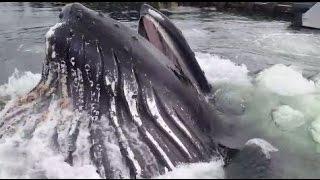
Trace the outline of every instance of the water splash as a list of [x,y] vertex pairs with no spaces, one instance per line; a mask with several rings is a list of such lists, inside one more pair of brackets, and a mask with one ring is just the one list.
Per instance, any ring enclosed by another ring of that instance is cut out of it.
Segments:
[[[52,101],[46,113],[44,114],[33,114],[30,112],[26,115],[21,114],[16,116],[24,123],[19,123],[17,129],[14,129],[15,132],[13,136],[9,136],[1,139],[0,146],[0,178],[100,178],[96,171],[95,167],[93,165],[86,162],[76,163],[72,166],[65,162],[65,158],[59,151],[63,150],[63,143],[65,139],[59,139],[59,149],[54,142],[54,134],[58,132],[57,127],[67,129],[68,123],[64,124],[61,122],[67,119],[62,116],[68,114],[67,110],[63,110],[58,107],[58,101]],[[7,136],[3,127],[0,131],[3,136]],[[86,153],[81,155],[89,157],[89,152]],[[73,116],[75,119],[79,118],[79,116]],[[59,134],[57,135],[64,137]]]
[[41,78],[41,74],[35,74],[29,71],[25,72],[19,72],[19,70],[17,69],[15,69],[13,74],[8,78],[8,82],[7,83],[0,86],[0,100],[2,96],[3,97],[10,97],[10,99],[14,98],[18,96],[23,95],[30,91],[33,87],[35,87],[38,82],[39,82]]

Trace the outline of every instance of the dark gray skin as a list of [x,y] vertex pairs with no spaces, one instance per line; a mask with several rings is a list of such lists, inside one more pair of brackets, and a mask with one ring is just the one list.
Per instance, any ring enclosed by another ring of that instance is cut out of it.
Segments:
[[[206,100],[202,92],[208,91],[208,84],[201,84],[198,77],[202,76],[207,83],[203,74],[194,78],[195,73],[202,73],[202,72],[184,38],[175,47],[177,51],[187,52],[185,57],[178,61],[184,64],[179,68],[175,61],[156,47],[142,36],[118,22],[89,9],[78,3],[74,3],[65,6],[59,16],[61,23],[47,39],[47,50],[41,80],[37,86],[24,98],[19,102],[23,103],[37,101],[35,111],[42,112],[48,108],[48,100],[53,96],[70,101],[74,112],[88,112],[89,129],[91,149],[90,150],[91,160],[102,178],[124,178],[128,176],[121,171],[116,171],[112,163],[113,159],[106,144],[109,131],[105,127],[109,126],[113,129],[122,156],[128,169],[130,178],[150,178],[163,173],[182,163],[207,162],[213,157],[222,155],[227,164],[232,158],[237,155],[242,143],[232,132],[232,128],[229,123],[222,122],[216,115],[214,108]],[[74,158],[74,152],[78,148],[76,144],[78,134],[81,130],[78,123],[77,128],[70,136],[71,144],[65,155],[65,161],[72,165]],[[230,172],[227,167],[227,177],[234,177],[238,172],[236,167]],[[9,116],[0,126],[5,127],[11,123]],[[174,26],[168,25],[172,32],[178,31]],[[266,158],[260,152],[259,159]],[[137,134],[138,140],[133,138],[133,134]],[[262,151],[257,148],[253,151]],[[232,142],[226,142],[232,138]],[[171,36],[177,38],[176,34]]]
[[[100,119],[103,115],[112,120],[111,114],[112,110],[111,100],[115,100],[116,113],[120,126],[116,131],[133,126],[138,129],[140,141],[144,142],[156,159],[158,164],[152,164],[150,168],[145,161],[144,155],[134,148],[128,134],[124,132],[127,142],[142,170],[139,176],[144,177],[152,177],[158,173],[163,174],[166,169],[171,170],[172,166],[166,161],[156,145],[146,135],[148,131],[162,148],[174,166],[180,163],[187,163],[203,161],[209,161],[212,155],[216,155],[208,133],[213,131],[212,121],[215,117],[212,109],[207,104],[203,95],[198,93],[193,85],[179,76],[173,63],[150,43],[131,29],[114,20],[97,13],[77,3],[66,5],[59,16],[63,25],[55,30],[54,35],[48,39],[49,47],[46,61],[47,65],[54,63],[66,65],[67,88],[68,92],[66,96],[71,98],[75,109],[89,111],[91,126],[97,127],[90,131],[92,140],[98,142],[92,146],[92,160],[103,172],[98,172],[103,176],[112,178],[114,176],[110,167],[107,153],[104,149],[104,132],[100,128],[102,123]],[[150,97],[154,98],[160,115],[172,132],[187,149],[187,153],[171,135],[157,122],[157,118],[147,102]],[[140,127],[134,119],[134,116],[124,90],[124,83],[132,90],[137,86],[137,91],[133,92],[132,98],[137,108],[139,117],[143,123]],[[130,177],[135,178],[139,173],[132,160],[128,156],[128,149],[124,143],[118,142],[120,147],[130,169]],[[79,68],[83,77],[84,96],[79,95],[79,88],[74,86],[76,80],[72,73],[74,68]],[[181,129],[171,115],[173,112],[180,120],[191,134],[192,140],[188,137],[185,131]],[[49,73],[54,69],[44,68],[42,81],[46,81]],[[61,77],[63,73],[60,69],[57,73],[57,78]],[[102,157],[96,158],[97,151],[101,151]],[[59,82],[55,85],[59,90],[63,85]],[[56,91],[57,96],[63,96],[62,91]],[[67,161],[72,164],[72,152]],[[122,132],[116,132],[119,140]],[[111,125],[116,127],[116,123],[111,120]],[[55,57],[51,58],[54,50]],[[112,83],[116,84],[113,90]],[[107,83],[105,77],[109,79]]]

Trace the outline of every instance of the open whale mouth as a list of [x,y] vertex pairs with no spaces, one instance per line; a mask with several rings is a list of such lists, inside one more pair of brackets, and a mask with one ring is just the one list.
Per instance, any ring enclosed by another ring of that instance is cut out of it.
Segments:
[[177,70],[177,75],[188,81],[195,85],[199,92],[209,92],[211,88],[206,79],[196,59],[194,54],[183,35],[181,31],[163,14],[152,7],[144,3],[140,11],[140,18],[139,22],[138,33],[146,39],[152,44],[160,51],[170,60],[174,63]]
[[[149,13],[142,16],[139,23],[139,33],[155,46],[155,47],[168,57],[169,57],[170,60],[174,61],[181,57],[179,51],[178,53],[177,45],[175,44],[170,36],[163,26],[160,24],[159,20],[164,20],[161,15],[151,9],[148,10]],[[154,16],[151,15],[153,14]]]

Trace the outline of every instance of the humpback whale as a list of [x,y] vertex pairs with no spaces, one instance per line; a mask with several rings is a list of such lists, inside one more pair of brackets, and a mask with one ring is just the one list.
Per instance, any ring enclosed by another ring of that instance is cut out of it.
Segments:
[[[59,14],[60,22],[50,28],[46,35],[46,56],[44,60],[41,80],[35,88],[5,109],[4,115],[0,120],[0,138],[6,138],[28,125],[24,138],[31,139],[38,125],[46,121],[52,121],[52,117],[47,113],[54,101],[59,116],[52,135],[48,140],[51,148],[62,154],[66,162],[72,165],[81,163],[82,156],[90,156],[89,162],[95,166],[99,175],[103,178],[150,178],[164,173],[183,163],[206,162],[210,161],[212,157],[223,156],[228,163],[240,151],[234,147],[229,147],[217,138],[223,136],[223,132],[227,131],[226,127],[216,114],[214,108],[206,101],[205,94],[209,92],[211,88],[197,62],[191,49],[181,33],[168,18],[148,5],[142,7],[138,33],[117,21],[92,10],[78,3],[73,3],[65,6]],[[254,143],[244,145],[252,152],[262,152],[261,147]],[[34,121],[30,121],[26,116],[20,116],[26,112],[36,117]],[[116,164],[113,152],[120,154],[122,159]],[[78,140],[88,133],[85,139],[88,149]],[[263,159],[270,159],[263,153],[256,153]],[[231,169],[233,174],[239,173],[236,167]]]

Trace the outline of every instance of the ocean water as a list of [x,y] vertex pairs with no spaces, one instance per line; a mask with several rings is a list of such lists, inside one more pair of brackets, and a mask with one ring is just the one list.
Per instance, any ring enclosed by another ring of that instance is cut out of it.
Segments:
[[[283,178],[319,177],[320,159],[320,77],[319,73],[320,51],[320,34],[310,30],[293,30],[288,27],[288,22],[276,21],[270,21],[239,16],[194,8],[184,7],[176,9],[170,18],[182,31],[195,53],[196,57],[208,80],[214,87],[215,91],[209,97],[217,108],[225,117],[234,119],[236,123],[246,127],[245,132],[267,140],[284,155]],[[44,35],[47,30],[56,23],[57,18],[56,7],[48,7],[36,8],[26,4],[19,5],[7,3],[0,4],[0,8],[13,16],[12,22],[6,19],[0,20],[0,44],[0,59],[0,102],[7,105],[0,106],[0,118],[16,98],[25,94],[33,88],[40,80],[41,60],[44,56]],[[83,148],[77,151],[78,158],[74,166],[67,165],[63,157],[49,147],[50,139],[59,120],[67,117],[72,112],[67,109],[63,110],[58,107],[56,102],[51,102],[47,116],[50,121],[38,122],[40,114],[29,117],[29,125],[24,129],[19,129],[13,136],[0,139],[0,178],[99,178],[95,168],[89,162],[89,156],[83,155],[88,152],[89,146],[85,140],[89,133],[84,131],[79,136],[78,142]],[[208,163],[182,164],[170,172],[153,178],[224,178],[223,161],[219,159],[213,159]],[[122,21],[129,26],[136,29],[136,21]],[[21,18],[30,22],[29,29],[18,19]],[[35,126],[37,126],[32,136],[26,139]],[[116,160],[119,155],[115,147],[114,156]],[[20,114],[16,118],[27,118]],[[67,141],[61,138],[61,142]]]

